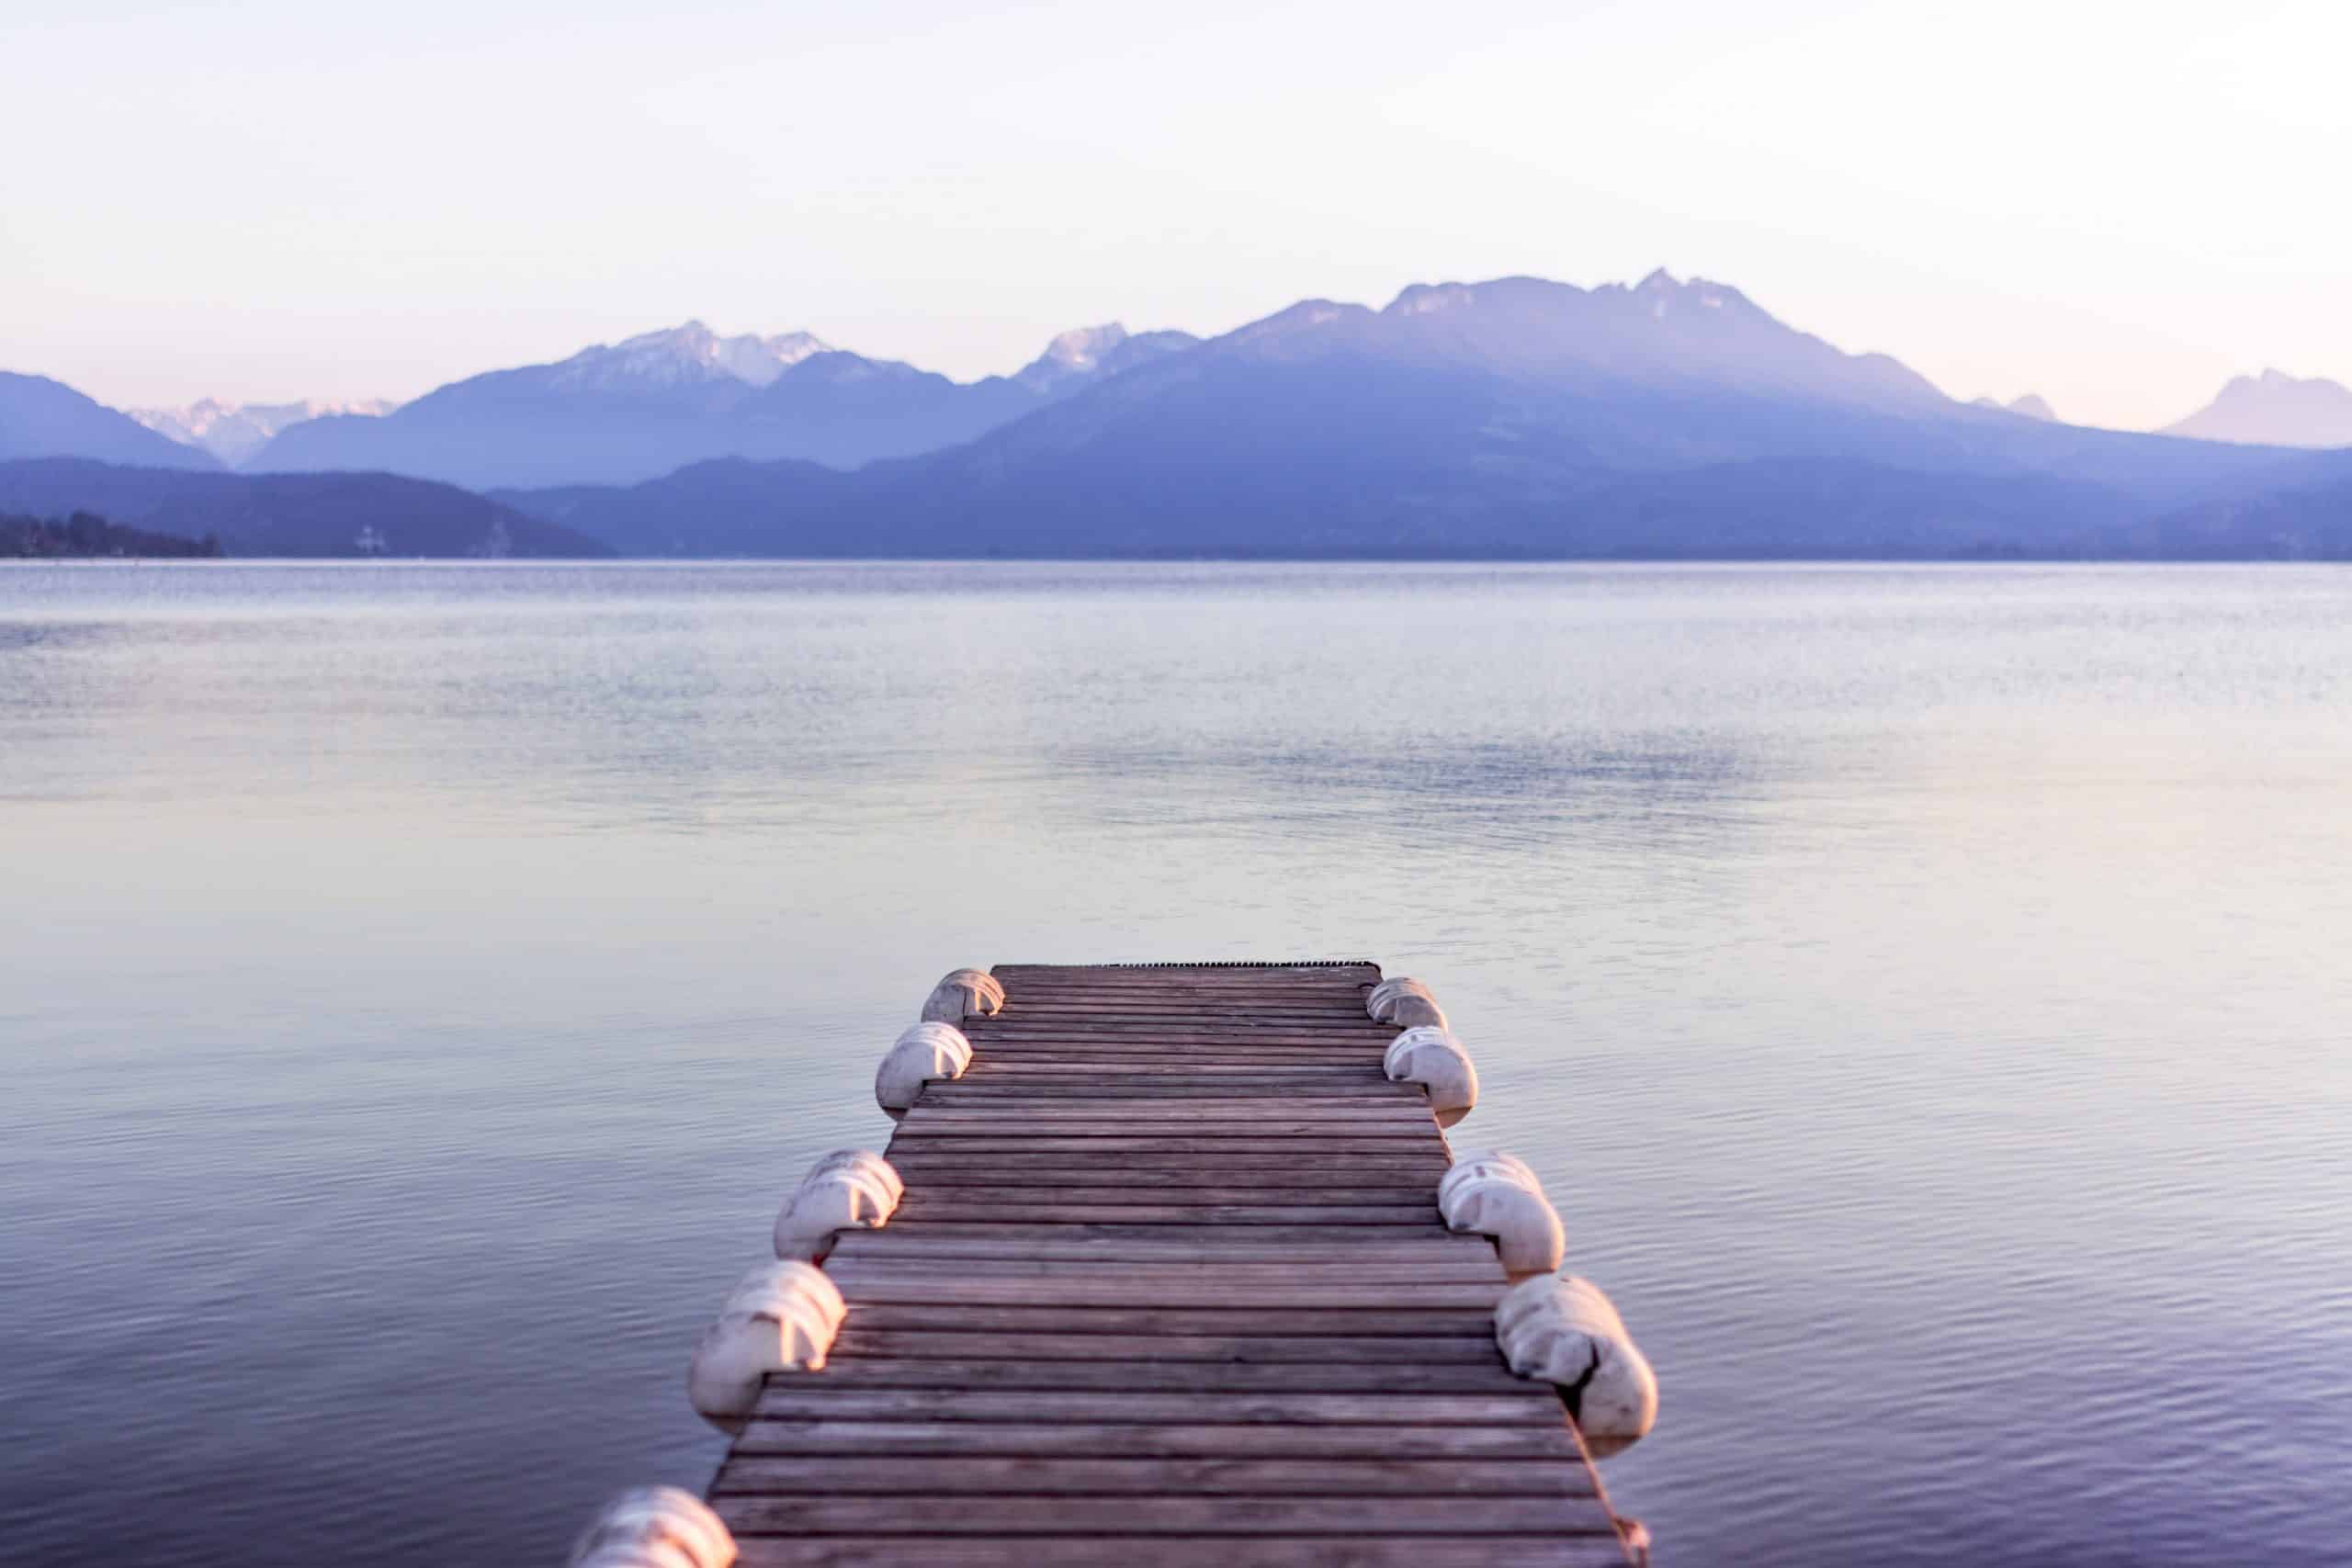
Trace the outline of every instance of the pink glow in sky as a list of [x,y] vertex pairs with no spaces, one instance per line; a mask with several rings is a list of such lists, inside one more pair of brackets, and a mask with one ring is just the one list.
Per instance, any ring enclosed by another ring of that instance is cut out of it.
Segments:
[[116,404],[413,395],[447,379],[699,316],[728,332],[795,330],[967,378],[1019,365],[1060,328],[1103,320],[1215,333],[1314,294],[1380,303],[1408,282],[1531,272],[1589,285],[1667,266],[1736,283],[1770,310],[1848,348],[1893,352],[1955,395],[2042,393],[2072,420],[2145,427],[2184,415],[2233,375],[2267,366],[2352,380],[2352,206],[2337,198],[2352,130],[2352,10],[2333,0],[2236,3],[1679,4],[1012,6],[435,1],[367,9],[273,0],[231,7],[93,0],[10,21],[0,90],[0,367],[51,374]]

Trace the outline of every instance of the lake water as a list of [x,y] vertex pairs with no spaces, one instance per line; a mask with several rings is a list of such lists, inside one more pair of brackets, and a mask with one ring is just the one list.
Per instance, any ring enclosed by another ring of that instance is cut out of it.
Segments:
[[722,1445],[684,1407],[684,1357],[814,1153],[884,1135],[870,1070],[941,971],[998,961],[1364,956],[1431,981],[1477,1058],[1487,1098],[1455,1141],[1530,1157],[1566,1215],[1572,1264],[1610,1289],[1663,1378],[1658,1429],[1603,1473],[1674,1564],[2215,1564],[2352,1562],[2352,573],[2303,568],[1723,569],[942,566],[229,565],[0,568],[0,1558],[29,1565],[553,1563],[593,1506],[624,1483],[706,1481]]

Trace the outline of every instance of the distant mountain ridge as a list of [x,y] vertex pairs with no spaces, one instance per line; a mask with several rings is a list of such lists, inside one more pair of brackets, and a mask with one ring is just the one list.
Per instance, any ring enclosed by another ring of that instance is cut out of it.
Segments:
[[133,409],[123,411],[142,426],[176,442],[206,451],[232,468],[243,462],[282,430],[302,421],[333,415],[379,417],[399,406],[391,400],[311,400],[273,404],[239,404],[209,398],[175,408]]
[[840,474],[802,463],[709,462],[629,487],[504,492],[502,499],[608,540],[624,553],[850,556],[1581,558],[2071,557],[2200,499],[2259,493],[2290,474],[2291,454],[2078,428],[1956,402],[1886,355],[1848,354],[1781,322],[1729,286],[1663,274],[1590,290],[1527,277],[1408,288],[1383,310],[1309,299],[1213,340],[1150,358],[957,446]]
[[1012,375],[964,384],[898,361],[876,360],[831,347],[808,333],[724,338],[697,321],[587,350],[551,364],[490,372],[437,389],[377,421],[334,416],[288,426],[247,461],[255,471],[377,468],[480,488],[634,482],[716,457],[799,458],[842,468],[957,444],[1137,363],[1190,346],[1195,340],[1179,332],[1130,334],[1116,322],[1062,334],[1035,360]]
[[451,486],[384,474],[252,475],[114,466],[86,459],[52,457],[0,462],[0,512],[61,521],[83,511],[139,531],[198,539],[215,535],[232,556],[311,558],[387,556],[452,558],[599,558],[614,553],[608,544]]
[[83,457],[111,462],[201,469],[220,467],[210,455],[149,430],[126,414],[101,404],[73,389],[45,377],[0,371],[0,460],[57,457]]
[[2267,368],[2258,376],[2233,378],[2207,407],[2165,429],[2162,434],[2195,439],[2309,448],[2352,447],[2352,389],[2326,378],[2299,378]]

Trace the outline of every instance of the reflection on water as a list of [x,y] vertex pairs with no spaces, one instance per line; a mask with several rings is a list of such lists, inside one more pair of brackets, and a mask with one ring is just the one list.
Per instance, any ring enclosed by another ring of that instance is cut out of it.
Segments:
[[705,1479],[718,1446],[684,1407],[684,1348],[763,1240],[779,1195],[818,1150],[884,1133],[868,1096],[872,1059],[941,970],[990,960],[1365,954],[1433,980],[1478,1055],[1487,1098],[1456,1142],[1515,1147],[1542,1169],[1568,1220],[1572,1259],[1614,1292],[1666,1380],[1660,1431],[1607,1474],[1678,1562],[2156,1563],[2324,1560],[2352,1536],[2342,1464],[2352,1449],[2352,575],[2324,569],[1668,569],[296,566],[0,568],[0,1179],[8,1310],[0,1315],[0,1539],[28,1562],[284,1564],[550,1561],[586,1508],[625,1482]]

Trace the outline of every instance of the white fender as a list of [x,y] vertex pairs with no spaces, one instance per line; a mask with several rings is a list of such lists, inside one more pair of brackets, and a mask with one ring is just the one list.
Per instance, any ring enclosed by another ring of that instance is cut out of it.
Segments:
[[903,1183],[883,1157],[863,1150],[843,1150],[821,1158],[786,1202],[775,1223],[773,1238],[777,1258],[818,1262],[831,1252],[837,1231],[853,1228],[872,1229],[886,1225],[903,1192]]
[[1450,1189],[1474,1179],[1481,1179],[1506,1172],[1514,1174],[1527,1185],[1540,1190],[1540,1181],[1532,1168],[1516,1156],[1504,1151],[1487,1150],[1459,1156],[1438,1182],[1438,1197],[1442,1208]]
[[[1399,1023],[1401,1027],[1431,1021],[1442,1026],[1443,1021],[1431,992],[1423,983],[1409,977],[1399,976],[1384,980],[1374,987],[1367,998],[1366,1008],[1368,1013],[1375,1021]],[[1408,998],[1414,998],[1416,1011],[1424,1011],[1437,1015],[1432,1018],[1402,1019],[1396,1009]]]
[[824,1172],[835,1169],[853,1169],[878,1181],[887,1188],[894,1206],[904,1195],[904,1184],[892,1165],[879,1154],[865,1149],[844,1148],[830,1151],[812,1165],[803,1179],[804,1186]]
[[973,1016],[990,1016],[1001,1010],[1006,998],[1001,986],[991,975],[978,969],[964,968],[953,971],[941,980],[927,998],[920,1016],[922,1021],[955,1024]]
[[780,1261],[753,1269],[731,1293],[718,1317],[696,1345],[690,1359],[687,1381],[690,1402],[697,1413],[725,1431],[738,1432],[757,1398],[763,1378],[774,1371],[820,1370],[847,1309],[836,1287],[820,1269],[803,1261]]
[[1653,1428],[1659,1394],[1654,1371],[1632,1339],[1614,1306],[1598,1286],[1581,1277],[1538,1277],[1518,1283],[1502,1296],[1496,1312],[1496,1339],[1512,1372],[1556,1384],[1595,1458],[1607,1456],[1629,1447]]
[[1390,1080],[1418,1082],[1427,1088],[1431,1107],[1440,1126],[1451,1126],[1467,1115],[1477,1100],[1477,1080],[1474,1066],[1460,1041],[1441,1026],[1416,1026],[1399,1034],[1387,1049],[1383,1066]]
[[609,1502],[577,1541],[569,1561],[572,1568],[731,1568],[739,1554],[729,1530],[707,1506],[689,1493],[667,1485],[627,1490]]
[[926,1081],[959,1078],[971,1062],[972,1049],[962,1032],[947,1022],[931,1021],[919,1022],[902,1032],[886,1054],[878,1068],[876,1080],[876,1097],[880,1106],[896,1119],[911,1107]]
[[1441,1184],[1439,1204],[1447,1225],[1456,1232],[1492,1236],[1507,1274],[1515,1280],[1535,1274],[1550,1275],[1560,1268],[1565,1249],[1565,1233],[1560,1218],[1536,1181],[1519,1173],[1498,1168],[1489,1174]]

